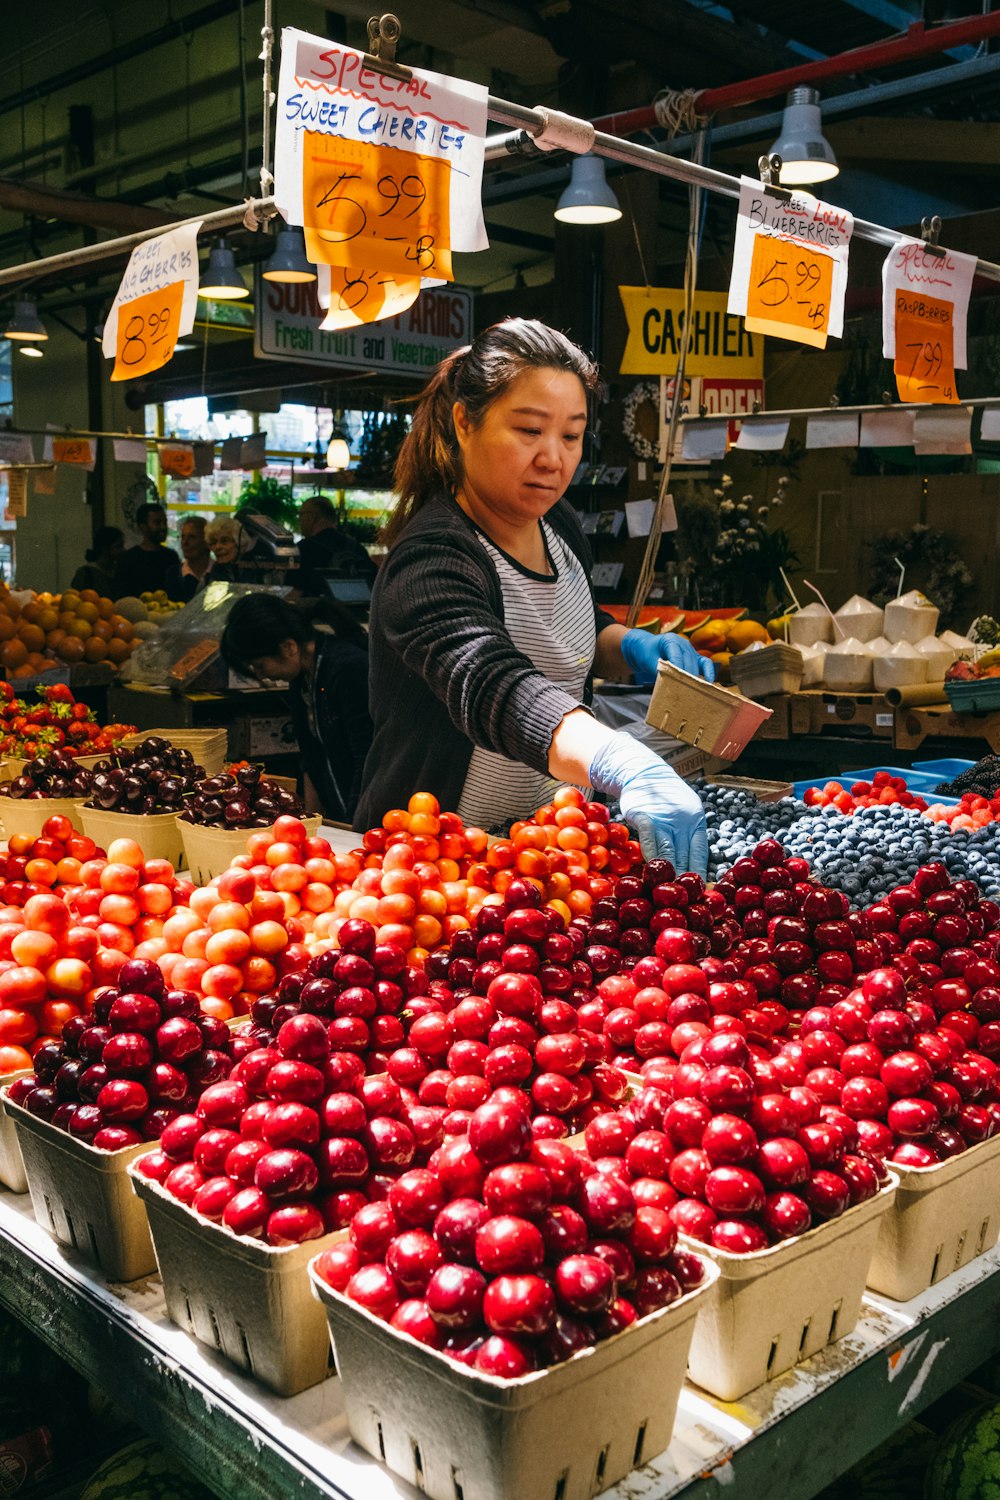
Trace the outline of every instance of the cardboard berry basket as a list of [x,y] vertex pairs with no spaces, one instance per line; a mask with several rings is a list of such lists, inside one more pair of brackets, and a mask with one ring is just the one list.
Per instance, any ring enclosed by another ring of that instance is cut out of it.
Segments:
[[228,751],[228,730],[163,728],[153,728],[139,731],[124,738],[120,743],[124,748],[134,748],[151,737],[163,738],[176,748],[189,750],[196,764],[202,765],[207,776],[216,775],[222,771],[226,763]]
[[746,697],[683,671],[660,660],[646,716],[646,722],[713,756],[730,761],[736,760],[759,727],[771,716],[773,711]]
[[130,1191],[127,1168],[136,1157],[154,1149],[157,1142],[146,1142],[114,1151],[104,1151],[82,1142],[11,1101],[7,1087],[0,1092],[4,1112],[13,1120],[36,1219],[58,1242],[69,1246],[100,1267],[110,1282],[129,1282],[150,1274],[156,1266],[144,1207]]
[[145,1206],[168,1313],[173,1322],[282,1396],[293,1395],[321,1381],[332,1372],[329,1338],[323,1312],[311,1296],[306,1268],[311,1257],[344,1237],[344,1230],[299,1245],[278,1247],[235,1234],[225,1226],[206,1220],[152,1181],[133,1170],[128,1173],[138,1207]]
[[184,866],[184,844],[177,825],[176,815],[172,812],[165,812],[140,815],[125,813],[118,809],[103,809],[83,806],[81,810],[84,833],[106,851],[113,839],[130,838],[140,846],[146,859],[167,859],[177,871]]
[[908,1168],[893,1163],[892,1170],[899,1183],[894,1205],[881,1221],[868,1277],[868,1288],[899,1301],[907,1301],[994,1246],[1000,1238],[1000,1136],[996,1136],[932,1167]]
[[[269,830],[252,828],[230,829],[199,825],[178,817],[176,821],[183,844],[185,861],[192,880],[203,886],[229,868],[233,858],[247,853],[247,841],[253,833],[267,832]],[[310,837],[318,833],[322,822],[322,816],[316,814],[303,816],[302,820]]]
[[85,831],[83,819],[83,798],[16,798],[3,795],[0,799],[0,821],[4,836],[8,839],[18,834],[35,839],[41,835],[43,826],[49,817],[58,814],[67,817],[77,831]]
[[713,1260],[721,1273],[716,1292],[697,1321],[689,1359],[689,1377],[699,1386],[726,1401],[734,1401],[849,1333],[857,1322],[880,1223],[892,1207],[896,1191],[895,1177],[872,1198],[794,1238],[755,1253],[729,1254],[682,1235],[687,1247]]
[[706,1259],[703,1285],[623,1332],[548,1369],[508,1381],[476,1372],[417,1342],[330,1288],[309,1265],[314,1294],[326,1309],[352,1439],[434,1500],[583,1500],[613,1485],[669,1445],[696,1315],[711,1301],[717,1270]]
[[[0,1184],[15,1193],[25,1193],[28,1187],[23,1160],[13,1119],[4,1112],[0,1111]],[[22,1069],[0,1076],[0,1090],[24,1077],[31,1076],[33,1069]]]

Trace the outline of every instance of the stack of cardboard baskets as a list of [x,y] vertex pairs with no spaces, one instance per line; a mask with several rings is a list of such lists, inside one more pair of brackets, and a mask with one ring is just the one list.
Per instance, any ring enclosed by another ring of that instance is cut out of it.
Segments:
[[329,1376],[336,1361],[351,1435],[362,1447],[437,1500],[582,1500],[610,1486],[669,1444],[683,1375],[723,1400],[734,1400],[852,1331],[867,1288],[906,1301],[995,1245],[1000,1235],[1000,1136],[934,1167],[896,1171],[876,1197],[797,1238],[751,1255],[728,1255],[691,1242],[707,1265],[703,1285],[624,1332],[545,1371],[507,1382],[473,1372],[390,1328],[325,1285],[310,1263],[342,1234],[298,1246],[273,1248],[206,1221],[133,1169],[134,1160],[152,1144],[109,1153],[77,1141],[11,1102],[3,1090],[0,1179],[16,1191],[28,1186],[36,1216],[51,1234],[118,1282],[160,1271],[170,1318],[280,1395],[298,1392]]

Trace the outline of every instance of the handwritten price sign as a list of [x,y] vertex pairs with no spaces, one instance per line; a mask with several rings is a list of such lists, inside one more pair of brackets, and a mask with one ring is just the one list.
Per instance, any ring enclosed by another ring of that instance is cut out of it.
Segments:
[[303,213],[307,258],[336,266],[364,267],[366,272],[382,271],[402,280],[423,276],[452,280],[450,229],[450,165],[446,161],[396,148],[306,132],[303,153]]
[[746,328],[752,332],[765,333],[823,347],[828,338],[833,278],[833,258],[804,245],[784,242],[776,238],[757,234],[753,245],[747,301]]
[[132,379],[159,369],[171,359],[178,338],[185,282],[177,281],[157,291],[152,291],[119,306],[114,369],[110,378],[114,382]]
[[319,274],[321,305],[327,310],[320,327],[325,332],[338,331],[396,316],[404,312],[413,304],[420,292],[421,282],[419,277],[399,278],[382,271],[359,270],[351,267],[329,267],[321,264]]
[[93,452],[89,440],[84,439],[60,438],[52,438],[51,455],[54,462],[89,467],[93,467]]
[[954,331],[954,306],[953,302],[897,290],[895,304],[895,346],[894,369],[899,396],[902,401],[925,403],[958,403],[955,374]]

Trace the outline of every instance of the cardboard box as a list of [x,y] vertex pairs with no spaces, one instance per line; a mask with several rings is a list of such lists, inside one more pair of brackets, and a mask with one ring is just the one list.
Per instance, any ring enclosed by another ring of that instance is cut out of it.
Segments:
[[199,729],[153,728],[129,736],[122,742],[125,747],[133,748],[151,737],[163,738],[179,749],[190,750],[196,764],[203,765],[207,776],[213,776],[222,771],[227,761],[228,735],[226,729]]
[[230,728],[234,758],[259,759],[268,756],[297,753],[298,747],[291,718],[286,715],[243,717],[235,720]]
[[771,710],[736,693],[691,675],[661,660],[646,716],[647,722],[712,755],[729,761],[737,759],[756,730],[770,715]]
[[[0,1183],[14,1193],[23,1193],[27,1191],[27,1182],[22,1155],[13,1119],[0,1110]],[[0,1076],[0,1088],[4,1088],[19,1079],[28,1076],[32,1073],[32,1069],[23,1069]]]
[[808,690],[792,695],[790,726],[792,735],[848,735],[866,738],[893,739],[895,712],[882,694],[853,694]]
[[756,731],[755,738],[762,740],[778,740],[787,741],[790,736],[790,706],[793,699],[788,695],[760,698],[761,705],[771,710],[771,717],[763,722]]
[[[252,833],[268,831],[263,829],[228,829],[199,825],[177,818],[177,827],[183,840],[183,860],[188,869],[191,879],[200,885],[205,885],[213,878],[228,869],[234,857],[247,852],[247,841]],[[305,815],[302,820],[311,836],[317,834],[322,823],[321,814]]]
[[710,775],[706,778],[708,784],[736,790],[744,790],[755,796],[758,802],[764,804],[772,804],[793,795],[793,784],[788,781],[780,781],[764,780],[748,777],[721,775]]
[[0,1094],[4,1111],[14,1122],[36,1219],[56,1240],[77,1250],[85,1258],[99,1265],[111,1282],[128,1282],[150,1274],[156,1267],[144,1206],[132,1194],[126,1169],[135,1158],[156,1148],[154,1141],[111,1152],[101,1150],[76,1139],[12,1102],[5,1087]]
[[731,679],[740,689],[743,694],[756,700],[797,692],[801,686],[803,675],[803,658],[798,649],[782,642],[775,642],[758,650],[747,651],[734,656],[729,665]]
[[176,814],[169,812],[135,815],[124,813],[117,809],[109,810],[84,806],[81,810],[84,833],[106,851],[115,838],[129,838],[138,843],[146,859],[167,859],[177,871],[184,866],[184,844]]
[[869,1268],[883,1216],[890,1210],[897,1189],[895,1176],[877,1196],[791,1240],[749,1255],[727,1254],[690,1239],[688,1247],[713,1259],[721,1271],[714,1297],[705,1304],[696,1326],[688,1364],[690,1379],[724,1401],[734,1401],[850,1332],[857,1323]]
[[899,1182],[895,1203],[882,1220],[868,1276],[868,1287],[898,1301],[909,1300],[995,1245],[1000,1237],[1000,1136],[996,1136],[928,1169],[892,1166]]
[[989,749],[995,753],[1000,751],[1000,712],[972,715],[957,712],[947,705],[925,707],[907,706],[896,709],[895,743],[897,748],[910,750],[918,748],[928,736],[943,736],[970,740],[969,753],[977,760]]
[[328,1287],[309,1266],[314,1292],[326,1309],[352,1439],[434,1500],[532,1500],[536,1497],[584,1500],[614,1484],[669,1445],[695,1317],[711,1298],[716,1269],[707,1263],[704,1285],[618,1335],[550,1369],[509,1381],[477,1373],[399,1332]]
[[32,838],[40,836],[44,824],[49,817],[58,814],[68,817],[76,830],[83,831],[83,798],[15,798],[4,796],[0,798],[0,819],[3,835],[8,839],[15,835],[22,835]]
[[292,1395],[322,1381],[332,1370],[329,1338],[323,1312],[311,1295],[306,1269],[309,1259],[344,1235],[342,1231],[298,1246],[277,1247],[236,1235],[226,1227],[206,1220],[139,1173],[129,1174],[137,1206],[147,1214],[169,1316],[178,1325],[279,1394]]

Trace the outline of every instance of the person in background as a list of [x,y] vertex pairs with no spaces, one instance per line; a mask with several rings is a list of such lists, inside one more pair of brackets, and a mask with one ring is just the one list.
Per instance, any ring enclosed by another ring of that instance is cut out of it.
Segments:
[[266,581],[256,541],[233,517],[225,516],[210,521],[205,529],[205,541],[214,559],[204,579],[204,585],[216,582],[232,582],[248,584],[258,584]]
[[351,821],[359,793],[363,767],[373,733],[368,707],[368,662],[366,633],[343,607],[330,598],[293,604],[270,593],[259,592],[238,599],[230,611],[220,644],[222,658],[232,670],[264,680],[289,682],[291,711],[304,769],[307,807],[341,823]]
[[212,555],[206,540],[206,517],[198,515],[189,515],[182,518],[180,526],[180,545],[183,562],[181,567],[182,597],[187,603],[202,585],[213,561]]
[[624,629],[595,605],[589,574],[591,556],[576,513],[563,496],[580,459],[597,369],[586,353],[561,333],[535,320],[513,318],[480,332],[472,344],[444,358],[422,394],[397,459],[395,478],[400,502],[385,534],[390,549],[376,579],[370,614],[371,708],[375,731],[355,820],[357,829],[372,827],[417,791],[429,792],[467,823],[489,827],[531,816],[563,781],[605,793],[636,832],[646,858],[665,857],[681,868],[707,873],[709,840],[700,797],[650,747],[598,723],[587,708],[591,676],[620,676],[629,670],[641,684],[655,680],[660,659],[711,680],[715,669],[687,641]]
[[75,589],[92,589],[103,597],[116,598],[113,592],[117,562],[124,552],[124,534],[119,528],[112,526],[102,526],[95,533],[93,544],[85,553],[86,562],[78,568],[71,581],[71,587]]
[[323,577],[328,571],[361,578],[371,587],[377,569],[362,545],[342,529],[335,506],[326,496],[318,494],[309,497],[303,502],[299,514],[301,537],[299,544],[300,569],[290,575],[288,581],[304,597],[319,597],[327,594]]
[[139,543],[121,553],[115,568],[113,598],[163,590],[172,601],[182,599],[181,564],[177,553],[164,545],[167,537],[167,518],[163,506],[157,503],[145,503],[136,510],[136,527],[140,538]]

